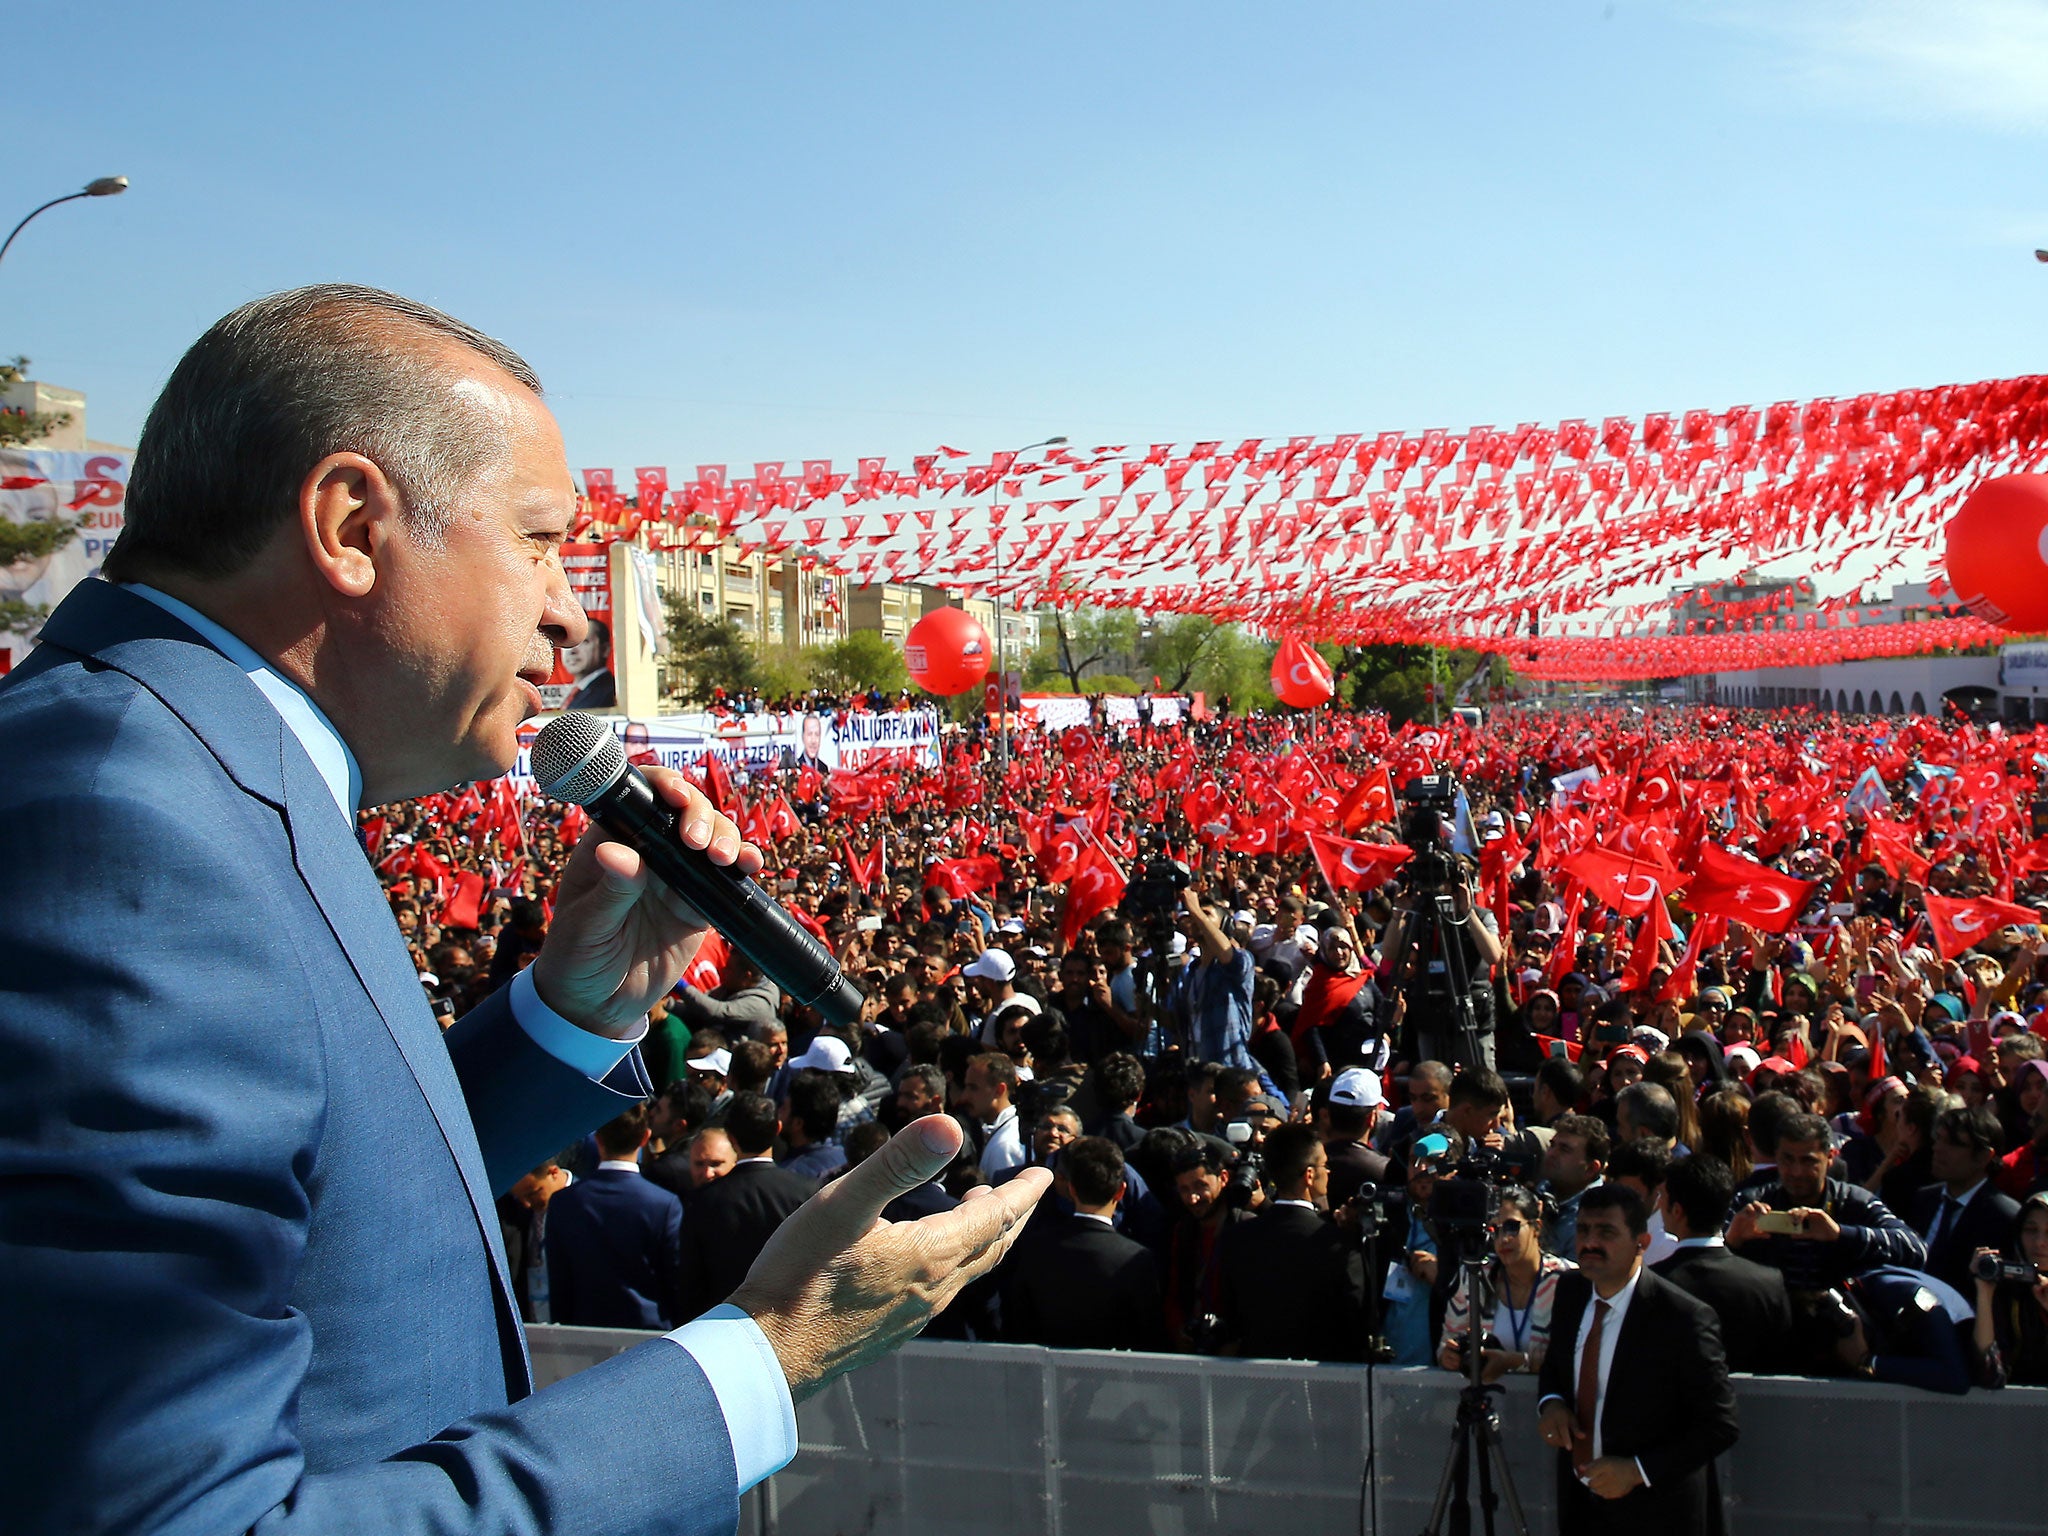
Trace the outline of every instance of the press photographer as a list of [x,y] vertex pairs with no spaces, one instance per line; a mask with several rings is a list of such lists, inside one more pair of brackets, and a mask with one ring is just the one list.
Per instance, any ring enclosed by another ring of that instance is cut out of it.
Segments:
[[1411,780],[1401,792],[1408,815],[1403,838],[1413,854],[1401,872],[1397,906],[1382,938],[1381,951],[1387,990],[1405,1000],[1405,1027],[1397,1051],[1412,1060],[1433,1059],[1460,1066],[1494,1066],[1493,971],[1505,954],[1494,915],[1475,900],[1469,864],[1451,849],[1448,823],[1456,808],[1458,787],[1453,775],[1435,774]]

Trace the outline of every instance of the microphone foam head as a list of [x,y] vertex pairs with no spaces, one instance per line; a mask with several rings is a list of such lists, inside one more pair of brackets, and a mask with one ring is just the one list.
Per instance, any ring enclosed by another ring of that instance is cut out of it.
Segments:
[[627,766],[624,749],[607,724],[589,713],[571,712],[556,717],[538,730],[531,751],[532,773],[543,793],[560,800],[587,806],[622,776]]

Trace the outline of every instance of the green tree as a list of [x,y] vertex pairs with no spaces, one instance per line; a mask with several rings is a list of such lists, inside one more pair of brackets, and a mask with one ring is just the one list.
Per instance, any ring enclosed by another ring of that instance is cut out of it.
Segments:
[[[0,519],[0,567],[10,566],[19,561],[44,559],[68,544],[78,531],[76,518],[57,518],[21,523]],[[0,411],[0,448],[17,448],[32,444],[69,422],[69,413]],[[32,633],[47,615],[47,606],[0,598],[0,632]],[[21,355],[0,364],[0,386],[26,381],[31,360]]]
[[760,648],[757,684],[765,698],[772,700],[805,693],[816,685],[817,649],[784,644]]
[[1139,649],[1140,669],[1158,677],[1164,690],[1176,693],[1188,690],[1199,670],[1226,637],[1234,632],[1234,626],[1221,625],[1205,614],[1177,614],[1161,620],[1145,637]]
[[762,655],[747,632],[730,618],[713,618],[700,614],[678,596],[667,597],[668,631],[672,658],[686,676],[680,696],[687,702],[708,703],[717,687],[731,693],[764,686]]
[[909,677],[900,646],[880,633],[872,630],[855,632],[817,649],[814,671],[816,685],[836,693],[846,694],[877,689],[892,694],[909,686]]
[[[1383,709],[1394,726],[1431,715],[1428,690],[1432,680],[1431,647],[1414,645],[1327,646],[1319,647],[1339,681],[1339,699],[1347,697],[1352,707]],[[1490,659],[1487,653],[1462,650],[1438,650],[1434,678],[1441,690],[1436,709],[1447,712],[1459,687]]]
[[1275,708],[1277,701],[1272,693],[1270,673],[1276,646],[1253,637],[1234,624],[1221,626],[1191,678],[1191,687],[1206,694],[1212,705],[1227,695],[1235,712]]
[[1137,646],[1136,612],[1128,608],[1083,608],[1071,609],[1052,608],[1054,655],[1058,671],[1067,681],[1072,692],[1084,692],[1084,678],[1091,667],[1099,667],[1111,659],[1133,654]]

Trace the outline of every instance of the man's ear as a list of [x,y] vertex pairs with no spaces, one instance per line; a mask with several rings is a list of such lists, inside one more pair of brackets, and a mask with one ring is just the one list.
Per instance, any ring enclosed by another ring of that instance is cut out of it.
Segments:
[[400,528],[404,498],[377,463],[358,453],[336,453],[323,458],[306,476],[300,491],[298,528],[305,555],[322,579],[341,596],[364,598],[374,589],[380,561]]

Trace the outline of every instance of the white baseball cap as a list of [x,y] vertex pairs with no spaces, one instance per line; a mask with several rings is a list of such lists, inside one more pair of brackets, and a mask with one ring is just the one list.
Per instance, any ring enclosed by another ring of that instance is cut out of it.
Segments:
[[1015,962],[1006,951],[999,949],[987,949],[962,971],[962,976],[1005,983],[1013,981],[1015,976]]
[[731,1063],[731,1054],[729,1050],[721,1047],[713,1050],[700,1057],[688,1060],[685,1065],[688,1070],[709,1073],[723,1076],[728,1075]]
[[791,1071],[813,1069],[837,1073],[850,1073],[854,1071],[851,1052],[846,1043],[832,1035],[820,1034],[814,1038],[808,1049],[801,1055],[790,1062]]
[[1377,1075],[1363,1068],[1350,1068],[1337,1075],[1332,1085],[1329,1096],[1331,1103],[1352,1107],[1371,1108],[1379,1107],[1385,1103],[1384,1089]]

